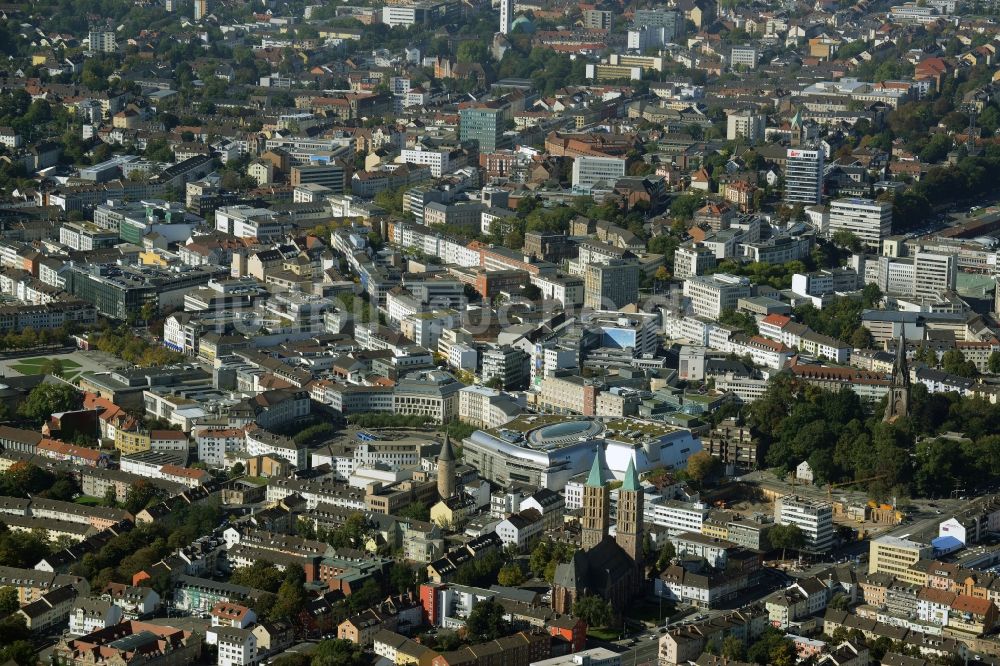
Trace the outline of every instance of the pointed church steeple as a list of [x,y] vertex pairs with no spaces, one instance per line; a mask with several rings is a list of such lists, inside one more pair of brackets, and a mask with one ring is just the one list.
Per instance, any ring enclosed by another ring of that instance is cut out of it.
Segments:
[[446,431],[444,438],[443,446],[439,457],[439,461],[454,461],[455,459],[454,452],[450,442],[450,436]]
[[897,343],[896,356],[893,368],[891,383],[887,398],[887,403],[883,422],[894,422],[897,418],[908,416],[910,392],[910,379],[906,356],[905,323],[901,328],[901,332]]
[[615,538],[617,543],[632,561],[635,570],[633,580],[637,590],[641,588],[644,569],[642,559],[644,496],[638,475],[635,468],[634,459],[630,457],[621,488],[619,489],[616,533]]
[[790,123],[790,142],[793,147],[798,147],[802,145],[805,137],[805,130],[801,106],[793,116]]
[[791,129],[801,128],[803,124],[801,106],[793,116],[791,120],[790,125]]
[[610,506],[610,494],[601,474],[601,450],[598,446],[595,450],[590,473],[583,489],[583,494],[581,543],[583,550],[589,550],[597,546],[607,537],[609,530]]
[[443,500],[452,497],[455,493],[455,456],[450,441],[450,437],[446,431],[444,438],[444,442],[437,462],[437,485],[439,497]]
[[895,363],[894,364],[894,374],[898,373],[901,370],[905,372],[907,368],[906,357],[906,349],[905,324],[901,327],[901,331],[897,346]]
[[627,469],[625,473],[625,477],[623,481],[622,490],[627,491],[639,491],[641,487],[640,480],[634,466],[634,460],[630,458],[628,464]]
[[590,472],[585,485],[592,487],[603,487],[604,483],[601,471],[600,450],[599,448],[595,450],[593,461]]

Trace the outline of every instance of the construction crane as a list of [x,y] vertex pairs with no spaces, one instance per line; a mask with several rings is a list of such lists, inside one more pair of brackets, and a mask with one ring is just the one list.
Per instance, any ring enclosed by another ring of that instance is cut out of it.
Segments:
[[832,490],[835,488],[848,486],[884,478],[888,475],[886,473],[851,481],[833,484],[829,484],[827,489],[828,491],[828,500],[832,505]]

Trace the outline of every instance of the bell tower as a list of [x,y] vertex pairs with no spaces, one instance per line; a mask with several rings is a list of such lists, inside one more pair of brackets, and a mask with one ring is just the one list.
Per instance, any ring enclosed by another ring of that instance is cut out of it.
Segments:
[[443,500],[452,497],[455,493],[455,458],[448,433],[445,433],[444,442],[437,463],[437,485],[439,497]]
[[[616,540],[618,544],[632,559],[639,574],[643,572],[642,552],[643,532],[642,528],[643,520],[644,496],[638,475],[635,469],[634,462],[630,458],[622,485],[619,489],[617,515]],[[641,580],[641,574],[636,583]]]
[[896,356],[893,368],[892,381],[887,397],[886,411],[883,420],[885,422],[893,422],[899,418],[907,416],[909,412],[910,380],[906,356],[906,350],[905,329],[902,329],[897,344]]
[[582,533],[581,544],[583,550],[589,550],[601,543],[608,534],[610,506],[609,493],[601,475],[600,449],[596,449],[591,470],[583,489],[582,508]]

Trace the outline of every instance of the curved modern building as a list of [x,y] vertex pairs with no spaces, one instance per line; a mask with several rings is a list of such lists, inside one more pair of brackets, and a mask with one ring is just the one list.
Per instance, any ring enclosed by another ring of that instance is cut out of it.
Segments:
[[622,480],[630,460],[639,474],[661,467],[682,468],[690,455],[702,449],[701,442],[688,430],[671,426],[661,422],[624,418],[609,419],[544,415],[525,415],[496,429],[475,431],[463,441],[463,461],[476,467],[483,478],[505,487],[515,481],[556,491],[562,490],[569,479],[590,469],[596,450],[601,449],[608,474]]

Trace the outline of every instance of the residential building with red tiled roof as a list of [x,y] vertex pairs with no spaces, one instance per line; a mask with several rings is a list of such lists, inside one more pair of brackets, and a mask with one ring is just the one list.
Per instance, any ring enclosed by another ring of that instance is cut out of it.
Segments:
[[97,449],[69,444],[60,440],[48,439],[42,439],[37,447],[37,454],[56,460],[67,461],[81,465],[93,467],[106,465],[108,458]]
[[248,607],[239,604],[221,601],[215,604],[210,611],[212,622],[212,626],[227,626],[241,628],[246,628],[252,625],[256,622],[256,613]]

